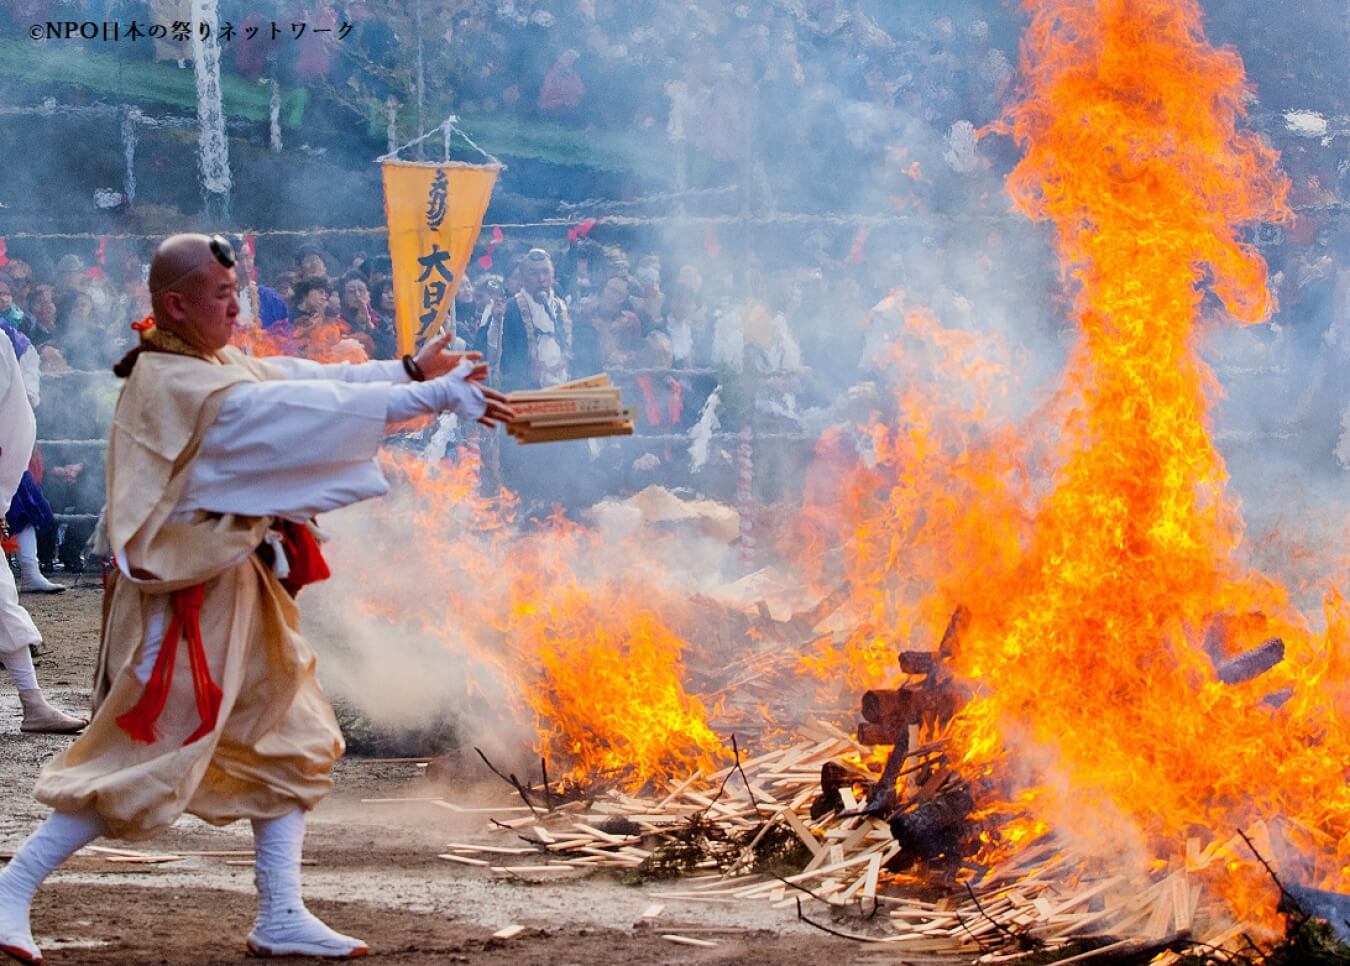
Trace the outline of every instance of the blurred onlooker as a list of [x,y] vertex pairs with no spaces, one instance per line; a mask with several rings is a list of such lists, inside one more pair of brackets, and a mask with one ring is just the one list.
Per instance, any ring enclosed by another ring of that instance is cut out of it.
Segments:
[[65,290],[57,298],[56,341],[66,362],[74,369],[90,371],[107,369],[121,354],[113,344],[110,335],[96,317],[92,298],[85,291]]
[[86,291],[88,286],[88,280],[85,274],[85,265],[78,255],[66,254],[59,259],[56,266],[56,279],[54,287],[54,294],[58,297],[66,292]]
[[369,287],[371,294],[371,311],[377,325],[387,328],[391,331],[395,331],[396,309],[396,303],[392,278],[385,277],[369,283]]
[[307,243],[300,246],[296,255],[296,274],[297,280],[319,277],[328,277],[328,267],[322,249],[313,243]]
[[671,342],[672,366],[676,368],[703,368],[711,365],[711,350],[712,328],[693,288],[684,284],[677,284],[667,296],[664,328]]
[[388,256],[375,256],[366,260],[362,267],[367,277],[367,281],[373,296],[377,294],[376,289],[382,281],[391,278],[391,263]]
[[269,328],[280,323],[286,323],[290,317],[290,312],[286,301],[280,292],[268,286],[258,284],[258,322],[264,328]]
[[372,308],[370,293],[363,276],[358,272],[350,272],[341,281],[340,307],[342,320],[350,330],[351,335],[361,343],[371,358],[387,359],[395,356],[396,338],[392,325],[385,327]]
[[554,290],[554,270],[551,257],[543,249],[530,249],[517,266],[520,289],[508,303],[503,317],[500,346],[489,345],[488,359],[491,367],[494,355],[500,360],[493,367],[498,374],[499,387],[508,390],[548,386],[567,381],[569,377],[573,330],[572,320],[566,305]]
[[460,278],[460,284],[456,290],[454,310],[455,316],[456,336],[460,350],[476,344],[480,317],[478,312],[475,284],[467,274]]
[[55,344],[57,337],[57,311],[53,286],[40,283],[33,286],[30,292],[28,308],[24,324],[19,327],[37,348]]
[[585,324],[594,334],[596,361],[603,368],[632,368],[638,365],[644,346],[643,323],[631,304],[642,299],[642,287],[623,276],[614,276],[609,279],[593,306],[584,318]]
[[26,315],[15,301],[14,296],[13,286],[8,278],[0,275],[0,324],[6,324],[18,328],[22,326]]
[[294,285],[291,313],[292,327],[295,331],[321,324],[324,320],[331,291],[331,285],[325,274],[320,276],[301,277]]
[[16,304],[22,306],[27,304],[29,294],[34,283],[31,268],[25,260],[10,258],[2,273],[10,280],[13,294]]
[[585,85],[576,65],[580,56],[576,50],[568,49],[561,52],[543,79],[538,96],[538,107],[541,113],[569,119],[575,117],[585,95]]

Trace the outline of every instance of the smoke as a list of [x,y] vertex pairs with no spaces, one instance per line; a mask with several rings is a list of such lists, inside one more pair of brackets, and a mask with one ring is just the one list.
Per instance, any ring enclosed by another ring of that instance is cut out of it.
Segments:
[[305,612],[318,618],[309,631],[325,652],[324,681],[337,698],[383,729],[414,730],[452,719],[461,746],[481,745],[495,761],[529,761],[531,752],[546,753],[561,772],[574,764],[596,765],[610,755],[633,754],[644,778],[675,765],[682,753],[696,754],[702,727],[703,711],[681,682],[688,662],[717,662],[716,640],[690,633],[707,620],[690,599],[730,598],[735,564],[729,545],[738,531],[736,514],[719,504],[681,500],[659,488],[594,508],[585,527],[556,518],[543,525],[516,527],[511,508],[477,496],[475,467],[464,456],[459,466],[441,472],[410,461],[390,464],[395,489],[384,501],[345,509],[324,521],[334,578],[307,592]]

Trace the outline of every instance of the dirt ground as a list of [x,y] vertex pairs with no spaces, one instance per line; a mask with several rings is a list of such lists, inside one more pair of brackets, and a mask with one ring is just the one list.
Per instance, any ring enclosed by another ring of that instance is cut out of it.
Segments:
[[[601,872],[563,883],[536,884],[502,879],[487,871],[438,860],[448,841],[488,840],[482,820],[426,804],[363,805],[362,798],[407,797],[443,792],[462,804],[507,802],[500,789],[490,786],[431,790],[414,764],[347,757],[336,768],[336,791],[311,816],[306,843],[305,896],[310,907],[341,931],[364,938],[381,961],[400,964],[467,963],[562,966],[601,963],[730,963],[814,966],[822,962],[901,962],[894,955],[826,935],[796,921],[795,912],[751,903],[706,904],[652,899],[659,887],[630,887]],[[194,857],[158,865],[116,865],[101,857],[80,855],[51,878],[34,903],[33,928],[50,964],[235,963],[245,959],[244,942],[254,910],[251,868],[227,865],[223,857]],[[86,705],[96,646],[102,594],[87,578],[64,595],[22,597],[48,641],[38,664],[39,679],[55,702],[73,711]],[[0,813],[0,848],[12,850],[46,812],[29,795],[37,771],[70,739],[19,734],[17,696],[12,688],[0,690],[0,760],[7,776]],[[132,846],[145,851],[240,850],[252,848],[246,823],[219,830],[186,816],[162,839]],[[711,947],[677,945],[660,937],[667,932],[718,943]],[[640,921],[643,909],[659,900],[666,908],[653,927]],[[528,929],[509,941],[493,940],[493,932],[513,923]]]

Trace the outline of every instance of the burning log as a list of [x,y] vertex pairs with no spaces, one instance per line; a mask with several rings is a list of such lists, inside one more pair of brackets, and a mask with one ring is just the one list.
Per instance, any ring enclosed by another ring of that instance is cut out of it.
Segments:
[[938,666],[936,656],[933,652],[923,651],[902,651],[899,655],[899,661],[901,669],[904,673],[916,675],[932,675]]
[[907,719],[912,716],[919,692],[914,689],[895,689],[891,690],[870,690],[864,693],[861,703],[861,712],[865,720],[879,725],[888,720],[893,721]]
[[870,777],[844,764],[831,760],[823,763],[821,769],[821,794],[812,801],[810,812],[812,819],[817,820],[832,812],[842,809],[845,803],[840,791],[845,787],[851,788],[856,781],[870,781]]
[[1285,645],[1281,638],[1276,637],[1265,641],[1261,645],[1216,666],[1216,673],[1219,680],[1227,685],[1235,685],[1249,681],[1261,675],[1281,662],[1285,654]]
[[898,739],[898,729],[886,724],[865,721],[858,723],[856,733],[857,743],[869,746],[884,745],[895,745]]
[[894,747],[888,756],[881,775],[869,791],[863,810],[866,814],[881,815],[893,810],[896,803],[896,789],[903,762],[908,757],[910,749],[910,727],[897,733],[893,740]]
[[874,689],[864,693],[861,705],[862,716],[868,722],[893,729],[919,723],[923,721],[950,717],[960,708],[961,696],[951,688],[922,688],[906,687],[897,689]]
[[1339,942],[1350,943],[1350,896],[1303,886],[1295,883],[1281,884],[1282,896],[1279,907],[1282,912],[1296,912],[1308,917],[1324,920],[1329,924]]
[[971,611],[964,605],[958,605],[951,617],[937,649],[937,655],[944,662],[949,661],[954,657],[961,638],[971,621]]
[[926,801],[912,810],[892,817],[889,824],[893,836],[905,851],[926,859],[935,858],[956,848],[963,840],[968,817],[975,807],[969,788],[963,785],[955,791]]

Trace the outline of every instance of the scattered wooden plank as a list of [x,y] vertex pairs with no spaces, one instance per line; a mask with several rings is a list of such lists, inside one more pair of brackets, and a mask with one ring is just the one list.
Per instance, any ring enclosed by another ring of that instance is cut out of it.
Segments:
[[715,947],[719,945],[717,942],[680,935],[674,934],[662,934],[661,939],[677,944],[701,947]]
[[491,864],[487,861],[449,853],[442,853],[437,856],[445,860],[476,867],[487,867]]

